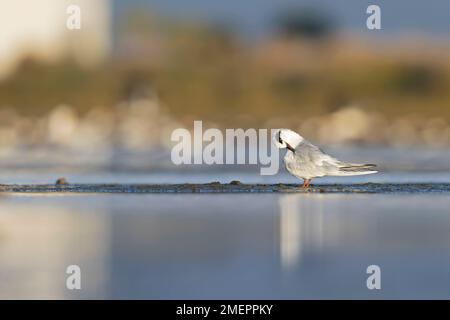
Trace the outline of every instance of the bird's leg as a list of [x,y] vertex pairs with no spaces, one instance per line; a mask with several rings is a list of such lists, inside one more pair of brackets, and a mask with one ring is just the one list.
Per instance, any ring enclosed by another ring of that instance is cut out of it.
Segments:
[[306,187],[307,179],[303,179],[304,181],[302,187],[303,188],[305,188]]
[[306,186],[305,186],[307,190],[309,187],[312,179],[308,179],[306,183]]

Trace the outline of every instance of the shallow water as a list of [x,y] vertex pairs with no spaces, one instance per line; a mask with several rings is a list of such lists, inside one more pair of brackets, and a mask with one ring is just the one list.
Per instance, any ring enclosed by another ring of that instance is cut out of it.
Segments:
[[[450,298],[450,196],[445,194],[158,194],[135,195],[130,194],[51,195],[4,195],[0,200],[0,298],[278,298]],[[66,266],[78,264],[82,271],[82,290],[70,291],[65,288]],[[366,267],[373,264],[381,267],[381,290],[368,290],[366,286]]]
[[[55,161],[55,153],[44,153],[31,157],[14,155],[0,163],[0,192],[0,208],[0,298],[209,298],[257,299],[262,298],[363,298],[368,299],[391,298],[450,298],[450,153],[445,150],[387,150],[373,148],[360,150],[336,149],[336,154],[360,161],[380,163],[381,174],[342,178],[328,178],[313,180],[313,190],[322,189],[328,192],[298,193],[294,185],[282,186],[301,182],[282,171],[277,176],[261,176],[257,167],[210,169],[191,167],[183,168],[146,166],[147,156],[139,158],[124,156],[112,169],[100,161],[97,167],[88,166],[94,161],[73,155],[49,166],[50,160]],[[229,183],[232,179],[248,184],[274,184],[285,193],[206,193],[136,194],[131,184]],[[110,184],[133,193],[13,193],[10,184],[52,184],[60,177],[65,177],[70,184],[68,188],[79,186],[87,191],[99,184]],[[66,266],[75,264],[81,267],[81,291],[66,289]],[[378,265],[381,269],[381,290],[367,290],[368,265]]]

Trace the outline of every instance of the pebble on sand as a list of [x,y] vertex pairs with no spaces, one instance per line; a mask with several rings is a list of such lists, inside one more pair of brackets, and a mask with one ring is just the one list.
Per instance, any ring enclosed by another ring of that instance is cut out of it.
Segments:
[[66,179],[67,178],[61,177],[60,179],[59,177],[55,183],[57,185],[67,185],[68,183]]

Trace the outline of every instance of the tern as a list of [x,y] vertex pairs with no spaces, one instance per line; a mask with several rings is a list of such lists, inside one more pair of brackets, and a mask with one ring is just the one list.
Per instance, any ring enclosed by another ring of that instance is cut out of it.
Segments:
[[376,164],[359,164],[343,162],[325,153],[318,147],[314,145],[297,133],[289,129],[281,129],[276,131],[273,137],[274,144],[279,148],[285,148],[287,149],[284,161],[287,171],[297,178],[303,179],[303,188],[308,189],[312,179],[327,176],[344,176],[365,175],[379,172],[375,170]]

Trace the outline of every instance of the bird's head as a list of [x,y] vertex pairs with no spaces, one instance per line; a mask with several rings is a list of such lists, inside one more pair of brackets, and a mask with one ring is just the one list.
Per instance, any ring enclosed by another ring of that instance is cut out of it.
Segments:
[[273,141],[275,145],[279,148],[286,148],[291,151],[295,153],[295,149],[304,139],[304,138],[295,132],[289,129],[280,129],[275,132],[275,133],[273,137]]

